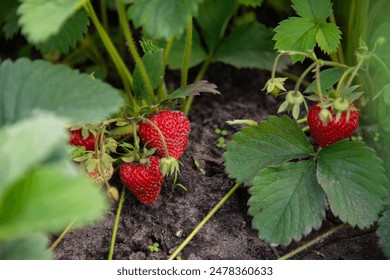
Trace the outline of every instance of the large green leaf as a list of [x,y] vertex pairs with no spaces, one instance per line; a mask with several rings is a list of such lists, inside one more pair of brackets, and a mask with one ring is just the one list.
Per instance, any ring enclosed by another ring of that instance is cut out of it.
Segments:
[[331,23],[323,23],[318,26],[319,27],[317,32],[316,39],[318,45],[321,49],[323,51],[328,54],[333,53],[336,51],[341,39],[341,32],[340,30],[335,24]]
[[390,259],[390,210],[385,210],[387,211],[384,211],[381,218],[379,219],[378,224],[377,234],[379,238],[379,242],[381,246],[386,257]]
[[[276,56],[272,39],[273,32],[262,24],[255,22],[244,24],[235,29],[225,40],[215,54],[214,60],[217,61],[227,63],[239,68],[247,67],[248,68],[257,68],[271,70]],[[278,70],[280,70],[286,66],[287,60],[282,59],[278,66]]]
[[253,181],[253,185],[249,190],[251,196],[248,202],[249,206],[249,214],[253,216],[252,226],[259,231],[259,237],[269,243],[278,244],[289,244],[292,239],[299,241],[303,235],[310,233],[313,228],[317,229],[320,227],[325,216],[325,193],[318,184],[316,177],[316,169],[314,160],[303,161],[286,163],[276,167],[267,168],[260,171]]
[[112,113],[117,111],[123,101],[116,89],[105,83],[99,80],[95,80],[85,74],[81,74],[63,65],[54,65],[48,62],[39,60],[33,61],[25,59],[20,59],[15,62],[7,60],[0,64],[0,126],[8,123],[12,123],[29,116],[34,109],[41,109],[54,112],[59,115],[80,123],[87,122],[97,122],[107,117]]
[[152,1],[146,0],[137,0],[128,8],[128,17],[133,20],[136,27],[142,26],[144,30],[154,38],[164,38],[168,39],[172,37],[179,37],[184,31],[190,19],[197,14],[199,4],[200,0],[156,0]]
[[[292,17],[281,22],[275,29],[276,33],[274,37],[276,41],[275,47],[280,51],[284,50],[305,52],[313,50],[316,44],[327,54],[335,52],[340,42],[341,37],[339,28],[334,23],[327,23],[326,20],[330,15],[332,10],[332,5],[330,0],[293,0],[293,8],[300,17]],[[294,55],[292,58],[292,62],[303,61],[305,57],[301,55]]]
[[69,137],[65,129],[66,121],[51,114],[41,113],[10,126],[6,126],[0,129],[0,158],[2,159],[0,162],[0,196],[12,182],[18,179],[33,167],[38,166],[58,151],[61,150],[61,146],[65,147]]
[[317,177],[320,184],[326,192],[331,210],[333,214],[339,217],[342,221],[361,228],[365,228],[371,225],[377,220],[379,213],[383,208],[382,198],[386,196],[388,192],[384,185],[386,184],[387,180],[384,174],[383,162],[376,156],[374,150],[365,146],[360,142],[350,142],[347,140],[341,140],[321,150],[318,156],[318,162]]
[[[145,69],[147,73],[153,89],[157,88],[160,83],[162,79],[163,61],[163,49],[158,49],[160,50],[146,52],[142,58],[142,61],[144,65]],[[137,99],[142,99],[147,98],[148,94],[142,77],[138,66],[136,66],[134,72],[134,89]]]
[[252,126],[245,128],[240,132],[234,135],[232,141],[227,144],[226,151],[223,155],[225,162],[225,168],[229,175],[237,180],[237,182],[250,185],[253,179],[261,169],[271,166],[276,166],[282,163],[290,160],[309,156],[314,153],[313,149],[298,124],[293,120],[285,116],[279,117],[271,116],[267,121],[260,123],[256,126]]
[[82,39],[84,34],[87,30],[89,23],[88,16],[84,10],[80,10],[80,11],[76,13],[65,23],[57,34],[53,35],[47,40],[43,43],[38,44],[37,47],[41,52],[46,53],[52,53],[58,51],[67,54],[71,48],[76,47],[78,41]]
[[332,9],[332,4],[330,0],[292,0],[293,4],[293,6],[292,6],[298,15],[304,18],[307,18],[320,23],[324,23],[331,13]]
[[107,208],[107,202],[104,194],[99,192],[94,183],[81,174],[77,168],[70,163],[62,161],[57,162],[38,167],[27,174],[6,190],[0,198],[0,239],[28,236],[39,232],[60,231],[73,221],[76,220],[76,224],[83,224],[94,221],[102,217]]
[[0,245],[0,260],[47,260],[52,258],[52,254],[47,248],[49,242],[47,237],[43,235],[39,234],[28,237],[14,239],[7,241]]
[[209,52],[213,52],[216,48],[219,42],[224,34],[227,24],[229,20],[233,14],[237,5],[235,0],[206,0],[199,6],[199,16],[196,18],[202,30],[202,33],[207,45]]
[[[286,50],[289,51],[299,51],[306,52],[310,50],[313,50],[316,44],[316,36],[318,27],[317,27],[316,23],[309,19],[294,17],[282,21],[275,29],[276,34],[272,39],[276,40],[275,47],[280,51]],[[292,57],[293,63],[304,60],[304,56],[296,55]]]
[[20,0],[21,3],[18,9],[18,14],[20,15],[19,24],[22,28],[22,33],[27,37],[29,41],[35,44],[42,43],[48,39],[49,37],[58,33],[63,25],[81,6],[87,2],[87,0]]

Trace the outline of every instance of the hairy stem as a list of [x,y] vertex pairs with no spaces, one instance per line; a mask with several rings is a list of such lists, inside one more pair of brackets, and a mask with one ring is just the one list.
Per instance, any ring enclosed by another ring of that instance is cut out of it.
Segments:
[[[213,56],[212,54],[209,54],[207,58],[202,65],[194,81],[195,82],[197,82],[201,80],[206,72],[211,63]],[[188,115],[194,99],[194,96],[192,95],[187,98],[185,102],[183,112],[187,115]]]
[[347,227],[347,224],[341,224],[328,231],[309,242],[301,246],[287,254],[279,258],[278,260],[286,260],[291,258],[302,251],[307,249],[333,234],[342,229]]
[[124,185],[122,190],[118,206],[115,220],[114,225],[113,231],[111,239],[110,247],[109,251],[108,260],[112,260],[113,258],[114,251],[118,226],[121,213],[121,210],[123,205],[126,189],[126,188]]
[[76,219],[75,219],[68,225],[60,235],[52,244],[49,249],[49,251],[53,251],[63,239],[67,234],[73,226],[76,221]]
[[177,256],[183,249],[192,239],[199,231],[208,221],[219,209],[227,200],[227,199],[231,197],[234,192],[239,188],[240,184],[236,184],[218,203],[206,216],[196,227],[189,235],[179,246],[168,259],[168,260],[172,260],[177,257]]
[[[171,37],[167,42],[166,46],[164,50],[163,57],[163,64],[161,76],[164,78],[165,76],[166,69],[167,63],[172,45],[173,45],[174,37]],[[164,80],[163,78],[158,88],[158,96],[160,100],[167,94],[165,85]]]
[[188,75],[188,70],[191,56],[192,46],[192,38],[193,28],[192,17],[187,24],[186,32],[185,45],[184,54],[181,72],[181,87],[183,87],[187,85]]
[[152,103],[156,103],[156,99],[155,97],[153,88],[148,75],[146,71],[145,67],[135,45],[132,33],[126,16],[125,7],[121,0],[116,0],[120,24],[123,30],[127,44],[131,53],[140,72],[142,78],[144,82],[146,90]]
[[120,76],[125,90],[131,102],[134,98],[131,91],[133,85],[133,79],[131,74],[129,70],[120,56],[110,38],[104,29],[98,18],[90,1],[87,1],[84,7],[95,27],[102,41],[114,64]]
[[107,33],[109,33],[108,17],[107,14],[107,5],[106,1],[108,0],[100,0],[100,10],[102,21],[102,25]]
[[163,134],[157,125],[148,119],[144,118],[142,119],[148,123],[153,126],[153,128],[157,131],[162,142],[165,154],[165,157],[167,158],[171,157],[169,155],[169,153],[165,139],[165,138]]

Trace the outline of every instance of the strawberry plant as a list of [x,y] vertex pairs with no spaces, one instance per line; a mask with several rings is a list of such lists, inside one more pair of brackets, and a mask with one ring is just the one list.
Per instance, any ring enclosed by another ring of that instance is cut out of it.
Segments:
[[[378,234],[386,245],[389,230],[387,220],[388,213],[389,183],[385,170],[388,158],[381,158],[371,145],[362,141],[350,141],[351,133],[366,134],[366,126],[358,124],[366,122],[369,117],[378,111],[369,111],[377,96],[383,98],[386,86],[378,93],[366,84],[380,78],[375,72],[371,72],[372,63],[379,64],[386,73],[385,80],[380,79],[377,83],[382,83],[390,78],[381,50],[388,41],[380,26],[377,31],[382,36],[374,35],[370,44],[365,44],[363,37],[357,46],[356,59],[351,59],[350,66],[340,60],[343,51],[340,45],[341,31],[335,23],[331,1],[292,0],[292,6],[297,15],[281,22],[275,29],[275,46],[279,53],[275,63],[271,78],[263,89],[283,100],[277,113],[288,112],[293,116],[271,116],[263,122],[237,121],[232,123],[246,123],[251,125],[234,135],[223,156],[227,173],[239,183],[249,186],[250,197],[248,202],[253,228],[258,230],[260,238],[272,244],[288,244],[293,240],[297,241],[315,229],[319,229],[325,217],[326,209],[339,218],[342,222],[361,229],[368,228],[379,220]],[[290,56],[292,63],[307,62],[306,69],[296,82],[294,89],[285,90],[286,77],[276,77],[276,66],[281,56]],[[301,83],[313,72],[314,81],[305,87]],[[381,123],[375,122],[376,129],[381,129]],[[388,247],[384,244],[384,251],[389,256]],[[315,139],[310,142],[310,134]],[[300,127],[307,122],[308,126]],[[365,75],[366,81],[361,80]]]

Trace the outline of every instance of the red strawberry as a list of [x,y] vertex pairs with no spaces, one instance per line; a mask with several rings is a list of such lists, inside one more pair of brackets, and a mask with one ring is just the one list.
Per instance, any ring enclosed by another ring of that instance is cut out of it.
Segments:
[[140,201],[145,204],[150,204],[154,202],[159,196],[162,185],[164,178],[160,170],[159,163],[160,165],[160,159],[156,156],[150,156],[148,164],[144,164],[124,163],[120,168],[119,174],[121,179],[124,184],[138,199]]
[[79,130],[70,130],[70,139],[69,143],[72,145],[77,146],[84,146],[86,150],[94,150],[95,144],[95,137],[91,132],[86,139],[82,135],[81,129],[77,129]]
[[[149,121],[155,124],[161,132],[165,140],[168,150],[169,156],[178,159],[181,157],[188,143],[188,139],[190,130],[190,123],[186,115],[179,111],[174,111],[164,110],[149,118]],[[150,148],[156,148],[156,153],[162,157],[168,157],[165,152],[163,142],[160,135],[154,126],[148,122],[143,122],[139,127],[139,138]]]
[[[321,147],[325,147],[330,145],[337,141],[342,139],[349,138],[354,130],[358,127],[359,123],[359,111],[355,110],[346,111],[342,112],[340,117],[338,120],[336,114],[332,112],[332,108],[322,109],[319,104],[315,104],[309,111],[308,116],[308,123],[312,134]],[[328,114],[331,119],[327,124],[323,123],[320,118],[320,114],[321,110],[328,110],[328,112],[324,111],[322,113]],[[350,102],[349,106],[354,108],[354,104]],[[351,115],[347,121],[347,114]]]

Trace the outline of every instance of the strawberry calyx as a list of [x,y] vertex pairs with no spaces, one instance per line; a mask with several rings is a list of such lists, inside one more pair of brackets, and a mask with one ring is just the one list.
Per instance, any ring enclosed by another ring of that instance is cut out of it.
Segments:
[[165,157],[160,159],[160,169],[164,177],[167,176],[174,175],[172,174],[178,175],[176,174],[180,173],[179,166],[180,161],[173,157]]
[[304,101],[304,96],[298,91],[289,91],[286,96],[286,100],[290,105],[294,105],[296,104],[301,105]]

